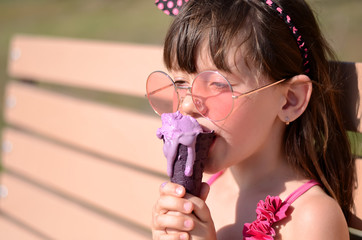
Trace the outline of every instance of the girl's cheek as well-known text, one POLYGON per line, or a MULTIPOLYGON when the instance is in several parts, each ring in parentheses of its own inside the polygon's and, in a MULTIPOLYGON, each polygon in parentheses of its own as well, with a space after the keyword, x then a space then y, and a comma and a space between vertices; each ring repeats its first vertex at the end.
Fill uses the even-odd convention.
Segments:
POLYGON ((225 140, 222 136, 218 135, 214 142, 209 151, 209 158, 206 164, 205 165, 206 170, 211 173, 215 173, 224 169, 227 165, 227 155, 229 151, 227 144, 225 140))

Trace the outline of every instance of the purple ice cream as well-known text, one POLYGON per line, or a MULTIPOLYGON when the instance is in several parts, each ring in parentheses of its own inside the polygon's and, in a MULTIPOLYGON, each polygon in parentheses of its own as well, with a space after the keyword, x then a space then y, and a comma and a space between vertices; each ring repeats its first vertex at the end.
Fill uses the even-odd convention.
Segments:
POLYGON ((173 167, 179 144, 187 146, 187 151, 188 153, 185 170, 185 175, 190 177, 193 173, 193 166, 195 159, 195 152, 196 138, 199 133, 202 132, 202 128, 195 119, 189 116, 184 116, 178 110, 176 113, 162 114, 161 118, 162 122, 162 127, 157 130, 157 137, 164 140, 164 145, 163 150, 164 154, 167 159, 167 173, 170 178, 173 174, 173 167))
POLYGON ((183 115, 179 112, 174 113, 170 113, 162 114, 161 118, 162 122, 162 127, 157 130, 157 137, 164 140, 163 152, 167 160, 167 173, 171 180, 171 181, 185 186, 186 191, 194 195, 198 196, 200 192, 204 162, 207 158, 209 148, 212 143, 214 138, 214 132, 205 133, 197 121, 193 117, 183 115))

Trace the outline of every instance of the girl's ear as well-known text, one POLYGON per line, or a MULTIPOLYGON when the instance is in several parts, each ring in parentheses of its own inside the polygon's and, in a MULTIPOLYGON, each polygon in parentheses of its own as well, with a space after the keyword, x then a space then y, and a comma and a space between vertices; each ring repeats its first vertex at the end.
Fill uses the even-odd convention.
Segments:
POLYGON ((283 104, 278 115, 281 121, 286 122, 286 124, 295 120, 305 111, 309 102, 311 96, 312 90, 312 83, 309 77, 305 75, 301 74, 293 77, 294 78, 289 79, 285 86, 283 104))

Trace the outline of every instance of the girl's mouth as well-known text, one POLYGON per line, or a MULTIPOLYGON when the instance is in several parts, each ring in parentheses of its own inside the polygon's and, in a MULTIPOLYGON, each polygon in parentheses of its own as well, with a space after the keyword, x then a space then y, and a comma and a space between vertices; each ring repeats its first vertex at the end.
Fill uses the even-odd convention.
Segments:
POLYGON ((201 128, 202 128, 203 132, 208 133, 215 131, 213 130, 212 130, 200 124, 201 128))

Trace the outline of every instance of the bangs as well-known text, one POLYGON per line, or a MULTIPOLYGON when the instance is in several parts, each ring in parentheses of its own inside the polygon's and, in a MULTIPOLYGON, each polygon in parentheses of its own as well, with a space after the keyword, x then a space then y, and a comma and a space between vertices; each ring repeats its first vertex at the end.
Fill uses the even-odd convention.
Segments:
POLYGON ((172 23, 166 36, 164 47, 164 62, 168 70, 177 70, 184 71, 188 73, 197 73, 197 57, 200 55, 201 47, 206 47, 209 55, 214 64, 217 68, 226 72, 230 72, 230 67, 228 64, 226 55, 230 54, 231 47, 238 39, 239 47, 249 40, 251 34, 240 34, 242 28, 245 33, 247 18, 250 8, 247 4, 232 4, 236 1, 230 1, 230 4, 218 4, 217 1, 189 1, 172 23), (204 7, 206 3, 209 7, 204 7), (236 12, 234 8, 239 8, 236 12))

